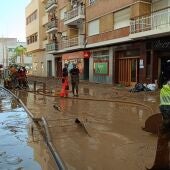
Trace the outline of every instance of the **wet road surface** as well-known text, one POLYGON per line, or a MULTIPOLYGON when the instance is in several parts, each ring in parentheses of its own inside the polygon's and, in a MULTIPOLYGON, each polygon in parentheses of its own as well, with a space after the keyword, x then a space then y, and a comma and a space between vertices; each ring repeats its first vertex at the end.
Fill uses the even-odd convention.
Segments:
POLYGON ((144 170, 148 167, 152 167, 155 158, 157 143, 157 136, 142 130, 148 117, 159 112, 159 96, 157 92, 153 93, 148 92, 136 93, 130 93, 126 91, 121 92, 114 89, 108 88, 106 89, 101 86, 97 88, 95 86, 89 88, 87 84, 80 89, 80 94, 79 98, 72 98, 71 93, 69 98, 60 98, 54 94, 48 95, 42 95, 18 91, 16 94, 21 98, 28 108, 37 118, 44 116, 48 122, 48 126, 53 143, 57 151, 60 155, 69 170, 105 170, 103 169, 112 170, 144 170), (76 118, 80 119, 85 127, 81 126, 81 124, 75 123, 76 118), (54 105, 58 107, 60 111, 54 107, 54 105), (108 99, 108 101, 103 101, 103 99, 108 99))
POLYGON ((55 169, 54 163, 52 162, 48 152, 39 133, 38 132, 36 128, 35 132, 35 138, 33 142, 33 136, 31 136, 30 129, 31 124, 32 126, 32 121, 18 101, 14 97, 4 90, 5 89, 0 88, 0 169, 3 170, 46 170, 49 168, 46 168, 51 166, 50 170, 51 169, 55 169))

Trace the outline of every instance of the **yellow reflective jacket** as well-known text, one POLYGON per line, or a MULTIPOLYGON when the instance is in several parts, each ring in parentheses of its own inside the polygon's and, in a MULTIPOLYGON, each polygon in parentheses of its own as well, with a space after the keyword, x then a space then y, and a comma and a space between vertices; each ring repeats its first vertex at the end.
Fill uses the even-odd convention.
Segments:
POLYGON ((163 85, 163 86, 160 92, 160 105, 170 105, 170 85, 163 85))

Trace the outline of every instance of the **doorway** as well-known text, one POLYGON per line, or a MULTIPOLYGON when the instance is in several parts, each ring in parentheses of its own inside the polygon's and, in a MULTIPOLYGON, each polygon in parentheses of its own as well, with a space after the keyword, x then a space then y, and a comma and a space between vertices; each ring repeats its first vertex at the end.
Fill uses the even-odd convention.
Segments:
POLYGON ((56 73, 56 77, 62 77, 62 58, 61 57, 57 57, 55 61, 56 73))
POLYGON ((170 56, 168 57, 161 57, 161 67, 159 80, 161 85, 166 83, 166 81, 170 80, 170 56))
POLYGON ((49 60, 47 62, 47 76, 50 77, 52 76, 52 62, 53 61, 49 60))
POLYGON ((121 84, 125 85, 126 86, 133 86, 137 83, 138 79, 138 57, 129 57, 131 58, 121 57, 123 58, 118 58, 117 65, 117 70, 116 70, 118 79, 118 83, 121 84))
POLYGON ((84 80, 89 80, 89 58, 84 58, 84 80))

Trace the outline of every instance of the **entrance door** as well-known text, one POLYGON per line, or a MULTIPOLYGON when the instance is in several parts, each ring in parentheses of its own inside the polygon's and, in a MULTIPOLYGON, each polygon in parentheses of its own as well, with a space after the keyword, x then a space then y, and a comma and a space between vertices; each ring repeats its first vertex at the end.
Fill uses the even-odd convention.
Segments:
POLYGON ((47 76, 51 77, 52 75, 52 62, 53 61, 49 60, 47 62, 47 76))
POLYGON ((56 65, 55 63, 56 69, 56 77, 62 77, 62 58, 61 57, 57 57, 56 60, 56 65))
POLYGON ((127 58, 123 57, 125 58, 119 58, 118 61, 118 83, 123 84, 126 86, 132 86, 137 83, 138 66, 138 58, 127 58))
POLYGON ((85 58, 84 61, 84 80, 89 80, 89 58, 85 58))

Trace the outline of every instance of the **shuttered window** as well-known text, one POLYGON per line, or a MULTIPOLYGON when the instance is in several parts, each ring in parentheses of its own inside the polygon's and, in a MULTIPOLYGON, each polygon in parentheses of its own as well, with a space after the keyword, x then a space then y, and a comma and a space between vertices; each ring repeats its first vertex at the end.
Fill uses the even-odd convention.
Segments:
POLYGON ((99 34, 99 20, 93 20, 95 21, 89 22, 88 27, 88 35, 90 36, 94 35, 99 34))
POLYGON ((164 0, 162 1, 158 0, 160 1, 156 0, 155 0, 153 1, 152 2, 152 12, 158 11, 164 9, 170 5, 170 4, 169 0, 164 0))
POLYGON ((114 29, 117 29, 125 27, 130 26, 130 8, 125 8, 127 9, 124 9, 114 13, 114 29))

